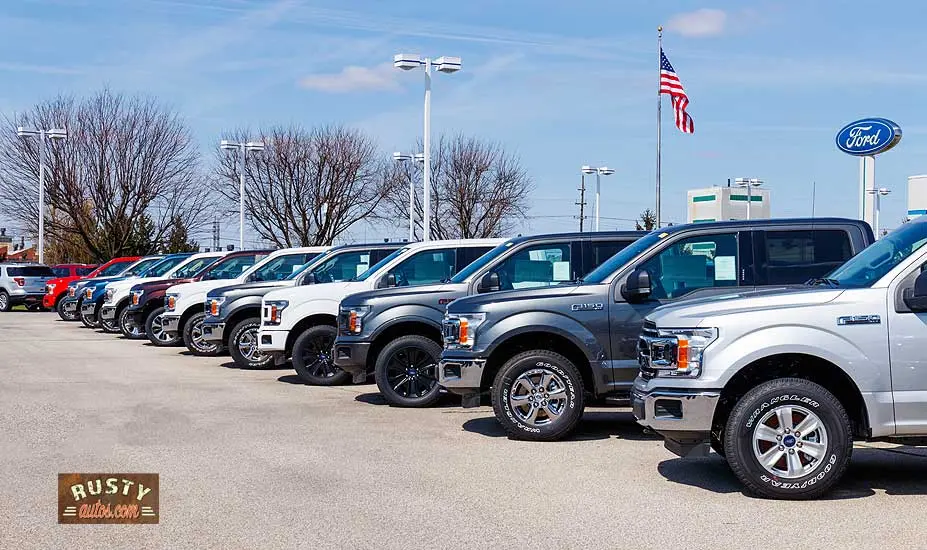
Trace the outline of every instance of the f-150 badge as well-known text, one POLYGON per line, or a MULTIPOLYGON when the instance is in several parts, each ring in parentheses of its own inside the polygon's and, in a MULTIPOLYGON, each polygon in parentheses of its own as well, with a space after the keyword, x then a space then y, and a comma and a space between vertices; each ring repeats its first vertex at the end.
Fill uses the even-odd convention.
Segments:
POLYGON ((571 311, 599 311, 604 309, 604 303, 586 303, 584 304, 571 304, 571 311))
POLYGON ((881 317, 878 315, 858 315, 854 316, 844 316, 838 317, 837 323, 841 326, 848 325, 877 324, 881 324, 881 317))

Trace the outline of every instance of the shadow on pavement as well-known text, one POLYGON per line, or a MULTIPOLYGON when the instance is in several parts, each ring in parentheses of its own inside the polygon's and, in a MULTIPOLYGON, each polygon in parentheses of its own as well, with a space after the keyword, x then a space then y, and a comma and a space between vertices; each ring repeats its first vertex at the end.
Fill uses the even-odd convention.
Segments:
POLYGON ((292 370, 291 366, 287 364, 277 365, 273 365, 268 367, 251 369, 243 367, 239 365, 234 360, 222 363, 220 366, 224 368, 237 370, 256 371, 263 371, 286 370, 292 370))
MULTIPOLYGON (((390 405, 379 392, 372 392, 356 395, 355 401, 371 405, 384 406, 390 405)), ((425 408, 431 409, 436 408, 460 407, 460 401, 449 394, 441 394, 438 400, 433 404, 425 408)))
MULTIPOLYGON (((927 495, 927 455, 920 449, 901 447, 891 449, 869 448, 854 449, 850 464, 841 482, 820 500, 837 500, 861 498, 875 495, 880 490, 889 495, 927 495)), ((657 467, 658 472, 670 481, 699 488, 718 493, 731 493, 738 492, 750 496, 730 470, 725 460, 718 455, 713 454, 708 458, 688 459, 675 458, 661 462, 657 467)))
POLYGON ((295 374, 290 374, 282 376, 277 379, 280 382, 297 385, 306 385, 304 381, 295 374))
MULTIPOLYGON (((630 440, 657 440, 660 436, 646 431, 637 423, 630 412, 614 411, 586 411, 574 434, 565 441, 603 440, 613 437, 630 440)), ((490 437, 507 437, 508 435, 494 416, 470 419, 462 425, 463 430, 490 437)))

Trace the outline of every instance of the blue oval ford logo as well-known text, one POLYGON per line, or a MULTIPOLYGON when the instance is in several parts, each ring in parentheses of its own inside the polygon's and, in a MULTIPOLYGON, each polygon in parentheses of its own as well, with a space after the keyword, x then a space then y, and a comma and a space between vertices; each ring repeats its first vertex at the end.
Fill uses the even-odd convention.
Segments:
POLYGON ((836 144, 840 150, 851 155, 862 156, 875 155, 886 151, 895 146, 901 140, 902 132, 899 126, 890 120, 882 118, 867 118, 850 123, 841 129, 836 136, 836 144))

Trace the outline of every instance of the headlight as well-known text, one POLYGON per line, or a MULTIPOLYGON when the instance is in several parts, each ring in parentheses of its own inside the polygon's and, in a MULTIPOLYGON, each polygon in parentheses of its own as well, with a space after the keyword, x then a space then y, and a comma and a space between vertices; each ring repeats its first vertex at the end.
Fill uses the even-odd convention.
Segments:
POLYGON ((89 287, 85 289, 85 299, 87 300, 91 300, 93 299, 93 295, 94 289, 93 287, 89 287))
POLYGON ((165 300, 165 311, 174 311, 176 304, 178 295, 174 294, 167 294, 165 300))
POLYGON ((339 318, 339 329, 342 334, 351 335, 361 334, 363 327, 363 317, 371 310, 370 306, 352 306, 350 307, 341 307, 339 318))
POLYGON ((226 301, 225 297, 208 298, 205 305, 207 313, 212 316, 218 316, 222 305, 226 301))
POLYGON ((453 349, 469 349, 474 346, 478 327, 485 321, 486 313, 472 313, 468 314, 447 314, 444 321, 444 340, 447 347, 453 349))
POLYGON ((263 307, 263 317, 262 322, 266 325, 280 325, 282 312, 289 304, 289 302, 285 300, 279 300, 277 301, 265 301, 263 307))
POLYGON ((46 290, 47 294, 53 294, 55 289, 56 285, 52 283, 50 283, 46 285, 46 290))
POLYGON ((105 296, 104 300, 107 304, 108 303, 112 302, 114 295, 114 289, 109 289, 108 287, 105 291, 105 296))
POLYGON ((131 293, 131 305, 137 305, 141 302, 141 298, 144 294, 144 290, 132 290, 131 293))
POLYGON ((668 329, 657 329, 655 335, 645 333, 641 336, 639 346, 639 358, 642 371, 645 375, 664 377, 699 377, 703 364, 703 354, 705 350, 718 336, 718 329, 714 328, 682 329, 668 329))
POLYGON ((68 287, 68 294, 70 298, 72 298, 76 297, 76 293, 77 291, 76 287, 68 287))

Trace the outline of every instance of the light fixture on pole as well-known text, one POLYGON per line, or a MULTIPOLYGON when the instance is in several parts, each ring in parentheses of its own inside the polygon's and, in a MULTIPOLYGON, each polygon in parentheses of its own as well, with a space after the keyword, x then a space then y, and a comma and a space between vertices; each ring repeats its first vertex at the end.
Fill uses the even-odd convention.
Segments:
POLYGON ((424 121, 423 150, 424 165, 423 172, 423 240, 427 242, 430 238, 430 191, 431 169, 430 158, 431 76, 432 68, 444 73, 454 73, 461 69, 461 59, 457 57, 442 56, 434 60, 417 54, 407 54, 401 53, 394 55, 394 67, 404 70, 410 70, 423 67, 425 74, 424 121))
POLYGON ((751 208, 752 196, 751 189, 754 187, 758 187, 764 183, 762 180, 754 178, 735 178, 735 184, 742 187, 746 187, 747 193, 747 200, 746 219, 751 220, 751 208))
POLYGON ((880 198, 889 194, 891 190, 884 188, 872 188, 866 190, 867 193, 873 195, 874 202, 873 231, 876 239, 880 238, 879 218, 880 212, 880 198))
POLYGON ((67 130, 56 128, 39 130, 33 129, 28 129, 22 126, 17 127, 17 136, 24 137, 38 137, 39 141, 39 184, 38 227, 38 259, 39 263, 44 263, 44 215, 45 211, 44 200, 45 192, 44 188, 45 182, 45 145, 46 139, 57 140, 61 140, 67 138, 67 130))
POLYGON ((239 157, 239 198, 240 232, 239 249, 244 250, 244 224, 245 196, 245 173, 247 152, 256 152, 263 151, 265 147, 264 143, 255 141, 239 142, 228 140, 220 140, 220 148, 224 150, 237 150, 239 157))
MULTIPOLYGON (((414 180, 410 175, 409 182, 409 195, 410 199, 409 206, 409 242, 414 242, 414 225, 415 203, 414 180)), ((408 154, 400 152, 393 152, 393 158, 395 162, 404 162, 414 160, 420 164, 424 164, 424 153, 408 154)))
POLYGON ((595 232, 600 230, 599 216, 600 210, 600 177, 614 174, 615 170, 611 169, 606 166, 600 167, 592 167, 588 165, 581 166, 582 173, 587 174, 596 174, 595 210, 595 232))

